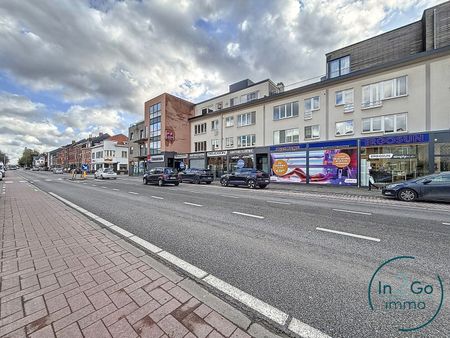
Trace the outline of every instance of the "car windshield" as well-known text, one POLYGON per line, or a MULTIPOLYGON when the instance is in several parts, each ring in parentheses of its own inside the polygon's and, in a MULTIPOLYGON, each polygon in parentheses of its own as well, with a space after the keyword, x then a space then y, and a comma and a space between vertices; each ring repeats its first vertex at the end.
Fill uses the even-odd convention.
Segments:
POLYGON ((114 171, 111 169, 105 169, 104 172, 108 173, 112 173, 114 171))

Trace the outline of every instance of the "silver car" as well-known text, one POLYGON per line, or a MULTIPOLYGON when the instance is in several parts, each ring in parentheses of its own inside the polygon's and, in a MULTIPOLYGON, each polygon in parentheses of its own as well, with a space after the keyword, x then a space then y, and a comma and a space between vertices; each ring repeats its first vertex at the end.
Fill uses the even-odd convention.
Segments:
POLYGON ((108 168, 104 168, 106 169, 98 169, 94 174, 94 178, 97 179, 97 178, 104 179, 116 179, 117 177, 117 173, 115 173, 112 169, 108 168))

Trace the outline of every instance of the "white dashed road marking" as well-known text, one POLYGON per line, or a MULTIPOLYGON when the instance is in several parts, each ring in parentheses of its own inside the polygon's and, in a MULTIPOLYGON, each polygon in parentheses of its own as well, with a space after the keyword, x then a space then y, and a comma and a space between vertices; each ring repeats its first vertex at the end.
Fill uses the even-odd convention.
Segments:
POLYGON ((291 203, 286 202, 272 201, 268 200, 270 201, 267 201, 267 203, 279 204, 286 205, 291 205, 291 203))
POLYGON ((120 190, 115 188, 111 190, 118 191, 120 190))
POLYGON ((193 203, 187 202, 183 202, 184 204, 198 207, 202 207, 203 205, 193 203))
POLYGON ((368 212, 364 212, 348 210, 338 209, 331 209, 334 211, 350 213, 359 214, 368 215, 372 215, 372 213, 368 212))
POLYGON ((134 192, 127 192, 130 194, 138 195, 138 193, 134 192))
POLYGON ((316 227, 316 230, 321 231, 333 233, 348 236, 363 239, 379 242, 380 242, 380 239, 366 236, 349 233, 335 230, 328 229, 324 228, 316 227))
POLYGON ((238 199, 241 197, 230 195, 219 195, 222 197, 226 197, 231 198, 238 199))
POLYGON ((445 225, 450 225, 450 223, 443 222, 442 224, 445 225))
POLYGON ((254 215, 245 213, 237 212, 231 212, 234 214, 250 217, 261 219, 265 219, 264 218, 263 216, 254 215))
POLYGON ((164 198, 163 197, 155 196, 150 196, 155 199, 159 199, 163 200, 164 198))

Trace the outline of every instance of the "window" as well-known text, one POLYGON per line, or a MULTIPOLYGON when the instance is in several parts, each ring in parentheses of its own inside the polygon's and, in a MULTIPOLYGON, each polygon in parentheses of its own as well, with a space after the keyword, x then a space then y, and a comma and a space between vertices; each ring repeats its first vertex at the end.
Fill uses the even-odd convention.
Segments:
POLYGON ((249 112, 251 113, 247 113, 238 115, 237 120, 237 126, 240 127, 250 125, 252 125, 256 123, 256 112, 249 112))
POLYGON ((353 120, 347 120, 349 121, 337 122, 336 123, 336 136, 349 135, 353 134, 354 132, 353 124, 353 120))
POLYGON ((234 137, 226 137, 225 140, 225 145, 228 149, 229 148, 234 146, 234 137))
POLYGON ((130 155, 132 155, 134 150, 134 148, 132 147, 130 147, 129 150, 130 155))
POLYGON ((122 158, 126 158, 127 156, 127 151, 122 151, 122 158))
POLYGON ((368 108, 377 107, 381 105, 381 100, 399 97, 407 95, 407 76, 400 77, 384 81, 368 85, 362 87, 363 98, 362 99, 362 108, 368 108))
POLYGON ((195 152, 207 151, 206 150, 206 141, 201 141, 203 142, 195 142, 194 144, 195 152))
POLYGON ((401 114, 389 115, 385 116, 375 117, 363 119, 363 132, 367 133, 368 132, 380 132, 384 131, 386 133, 403 132, 407 131, 407 116, 406 112, 401 114))
POLYGON ((235 98, 231 98, 230 101, 230 106, 233 106, 239 104, 238 99, 239 101, 239 97, 233 97, 235 98))
POLYGON ((320 137, 320 126, 318 125, 313 125, 311 126, 305 126, 305 138, 306 140, 311 139, 316 139, 320 137))
POLYGON ((212 141, 211 139, 211 144, 212 150, 220 149, 219 148, 219 139, 213 139, 212 141))
POLYGON ((296 117, 299 115, 298 101, 294 101, 296 102, 293 102, 273 107, 273 120, 278 120, 287 118, 296 117))
POLYGON ((273 144, 274 144, 294 143, 299 142, 299 131, 298 127, 293 129, 274 131, 274 135, 273 144))
POLYGON ((346 56, 328 62, 328 70, 329 78, 332 78, 344 75, 349 73, 350 71, 350 56, 346 56))
POLYGON ((211 130, 218 130, 219 126, 219 120, 215 120, 211 121, 211 130))
POLYGON ((92 159, 95 159, 95 153, 92 153, 92 159))
POLYGON ((195 135, 206 133, 206 123, 202 123, 202 124, 195 125, 194 127, 195 135))
POLYGON ((133 140, 133 135, 134 135, 132 131, 130 134, 130 140, 133 140))
POLYGON ((248 135, 238 136, 237 141, 237 146, 240 147, 247 147, 254 146, 256 142, 256 135, 254 134, 250 135, 248 135))
POLYGON ((335 104, 337 106, 342 105, 353 104, 354 102, 354 92, 353 88, 351 89, 349 89, 340 91, 336 91, 335 104))
POLYGON ((304 106, 305 112, 309 112, 311 111, 318 110, 320 107, 320 97, 318 96, 314 96, 316 97, 309 98, 304 100, 304 106))
POLYGON ((380 88, 381 87, 379 83, 375 84, 373 84, 365 86, 362 87, 362 108, 380 107, 381 103, 380 88))
POLYGON ((219 110, 223 108, 223 102, 220 102, 216 103, 216 109, 219 110))
POLYGON ((383 90, 383 99, 395 98, 396 97, 403 96, 407 94, 407 78, 406 76, 402 76, 397 78, 385 81, 382 82, 383 90))
POLYGON ((161 103, 157 103, 157 104, 150 106, 150 119, 160 116, 161 116, 161 103))
POLYGON ((247 102, 258 99, 258 91, 257 91, 247 94, 246 100, 247 102))
POLYGON ((202 115, 203 115, 213 112, 212 105, 209 106, 204 108, 202 108, 202 115))
POLYGON ((234 117, 232 116, 227 116, 225 119, 225 127, 230 127, 234 126, 234 117))

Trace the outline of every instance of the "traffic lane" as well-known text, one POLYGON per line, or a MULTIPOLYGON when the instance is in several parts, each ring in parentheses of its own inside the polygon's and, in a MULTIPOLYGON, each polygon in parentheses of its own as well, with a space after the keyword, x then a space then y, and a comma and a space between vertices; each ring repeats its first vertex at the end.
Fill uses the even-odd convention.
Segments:
MULTIPOLYGON (((165 204, 156 207, 157 213, 145 203, 138 199, 143 205, 139 210, 147 210, 148 214, 142 214, 134 220, 151 219, 152 225, 166 233, 173 232, 165 242, 176 243, 169 251, 188 261, 201 267, 206 259, 209 263, 206 270, 258 297, 291 313, 296 313, 298 318, 334 336, 352 336, 355 323, 368 328, 369 332, 377 328, 378 323, 366 320, 365 306, 359 307, 353 304, 365 304, 366 291, 365 286, 375 265, 383 260, 372 255, 356 258, 354 252, 347 254, 337 249, 328 250, 336 246, 324 242, 322 246, 285 242, 280 246, 279 241, 274 242, 260 231, 256 237, 252 231, 243 234, 235 230, 230 230, 232 224, 226 222, 222 228, 212 227, 209 219, 205 222, 197 217, 194 218, 195 226, 191 226, 191 217, 183 212, 183 217, 167 217, 167 215, 174 216, 173 208, 166 209, 167 214, 159 219, 154 216, 166 214, 161 210, 165 204), (337 318, 340 323, 339 327, 328 325, 328 318, 337 318), (339 308, 351 316, 336 316, 335 310, 339 308), (193 236, 198 243, 192 246, 185 239, 193 236), (179 239, 174 241, 173 231, 180 232, 179 239), (203 223, 202 227, 196 231, 197 222, 203 223), (352 305, 348 309, 341 304, 346 302, 352 305), (198 242, 199 237, 206 237, 204 242, 198 242), (317 313, 321 313, 321 319, 317 320, 317 313), (348 290, 353 290, 354 294, 348 295, 348 290), (362 268, 366 262, 370 262, 366 268, 362 268), (168 230, 168 225, 177 225, 168 230), (331 301, 322 298, 325 294, 331 301), (294 298, 296 302, 285 301, 294 298), (211 256, 212 251, 218 253, 211 256), (356 313, 348 311, 356 309, 356 313), (355 276, 363 277, 358 280, 355 276), (188 229, 187 234, 182 231, 188 229), (350 322, 345 318, 351 318, 350 322)), ((113 205, 116 200, 114 194, 103 192, 101 200, 106 203, 102 208, 113 205)), ((149 224, 145 222, 141 226, 143 233, 133 232, 146 239, 149 224)), ((367 248, 361 248, 356 252, 367 252, 367 248)), ((116 206, 106 213, 121 209, 116 206)), ((347 247, 345 238, 341 248, 347 247)), ((128 198, 135 200, 134 195, 128 198)), ((149 236, 155 238, 154 233, 149 236)), ((71 197, 76 195, 73 191, 71 197)))

